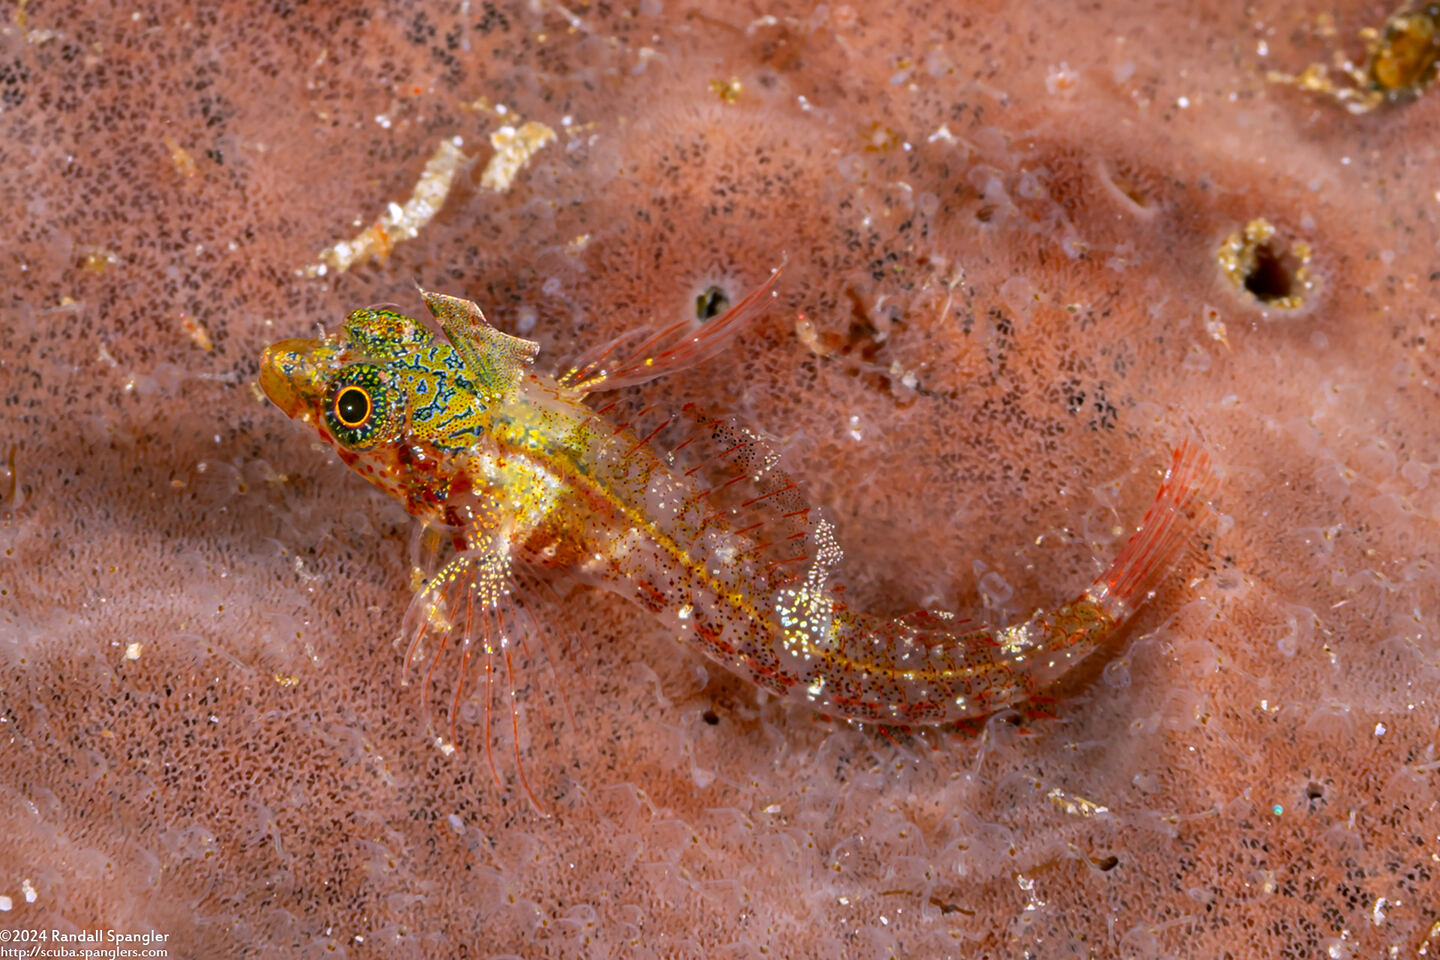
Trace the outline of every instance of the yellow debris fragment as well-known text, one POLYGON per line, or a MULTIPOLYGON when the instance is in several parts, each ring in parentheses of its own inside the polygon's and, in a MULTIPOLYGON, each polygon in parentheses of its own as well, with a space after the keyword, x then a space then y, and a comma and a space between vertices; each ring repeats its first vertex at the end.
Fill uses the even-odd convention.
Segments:
POLYGON ((104 273, 111 266, 118 265, 120 261, 118 256, 112 251, 104 247, 93 247, 86 251, 81 263, 82 269, 88 272, 98 274, 104 273))
POLYGON ((174 139, 167 135, 162 139, 170 154, 170 157, 178 172, 187 179, 197 177, 198 169, 194 160, 190 153, 174 139))
POLYGON ((743 89, 741 81, 737 77, 732 77, 728 80, 710 80, 709 89, 719 97, 721 101, 727 104, 732 104, 738 101, 743 89))
POLYGON ((180 324, 190 338, 202 349, 206 351, 213 351, 213 343, 207 329, 199 321, 181 313, 180 324))
POLYGON ((481 185, 496 192, 504 192, 509 189, 518 173, 534 154, 556 139, 555 131, 544 123, 529 120, 518 128, 507 125, 501 127, 491 134, 491 144, 495 151, 481 177, 481 185))

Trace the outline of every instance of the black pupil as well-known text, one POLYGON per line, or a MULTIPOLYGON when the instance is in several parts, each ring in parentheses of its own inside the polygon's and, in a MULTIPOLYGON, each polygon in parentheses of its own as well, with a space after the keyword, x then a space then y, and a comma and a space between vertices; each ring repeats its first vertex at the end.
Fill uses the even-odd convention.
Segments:
POLYGON ((360 424, 369 416, 370 406, 368 398, 364 391, 356 387, 347 387, 341 391, 336 402, 336 409, 337 415, 342 423, 348 426, 355 426, 360 424))

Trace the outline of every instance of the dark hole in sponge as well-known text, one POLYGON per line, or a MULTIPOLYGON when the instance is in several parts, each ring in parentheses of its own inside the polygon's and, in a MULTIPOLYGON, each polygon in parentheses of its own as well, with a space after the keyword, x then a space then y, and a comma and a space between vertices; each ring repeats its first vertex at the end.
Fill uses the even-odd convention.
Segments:
POLYGON ((712 710, 707 710, 701 715, 704 722, 710 725, 717 725, 719 722, 719 716, 712 710))
POLYGON ((1102 871, 1107 872, 1117 866, 1119 861, 1117 856, 1110 855, 1103 858, 1092 860, 1096 867, 1102 871))
POLYGON ((719 286, 711 285, 702 292, 696 299, 696 317, 702 322, 713 318, 727 311, 730 307, 730 302, 724 291, 719 286))
POLYGON ((1295 264, 1290 256, 1279 253, 1268 243, 1262 243, 1253 250, 1254 264, 1242 279, 1246 290, 1264 303, 1270 303, 1293 296, 1295 285, 1295 264))

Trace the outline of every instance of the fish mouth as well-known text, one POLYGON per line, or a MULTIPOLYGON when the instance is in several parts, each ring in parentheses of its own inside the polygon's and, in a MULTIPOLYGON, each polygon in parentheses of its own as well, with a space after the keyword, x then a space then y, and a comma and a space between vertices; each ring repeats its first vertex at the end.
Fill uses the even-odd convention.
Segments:
POLYGON ((266 396, 289 417, 294 418, 304 415, 321 401, 323 392, 324 355, 334 350, 322 341, 310 339, 290 339, 275 343, 264 350, 260 364, 259 383, 266 396))

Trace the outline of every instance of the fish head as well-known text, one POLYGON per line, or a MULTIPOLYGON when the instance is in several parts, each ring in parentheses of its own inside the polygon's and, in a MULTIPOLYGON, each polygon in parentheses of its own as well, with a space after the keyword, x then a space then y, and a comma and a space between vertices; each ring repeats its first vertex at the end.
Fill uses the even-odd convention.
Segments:
POLYGON ((289 417, 310 424, 350 468, 405 503, 413 514, 433 515, 454 472, 453 455, 484 441, 487 408, 465 376, 464 365, 454 349, 418 320, 387 309, 367 308, 350 313, 337 336, 285 339, 269 346, 261 356, 259 384, 266 396, 289 417))

